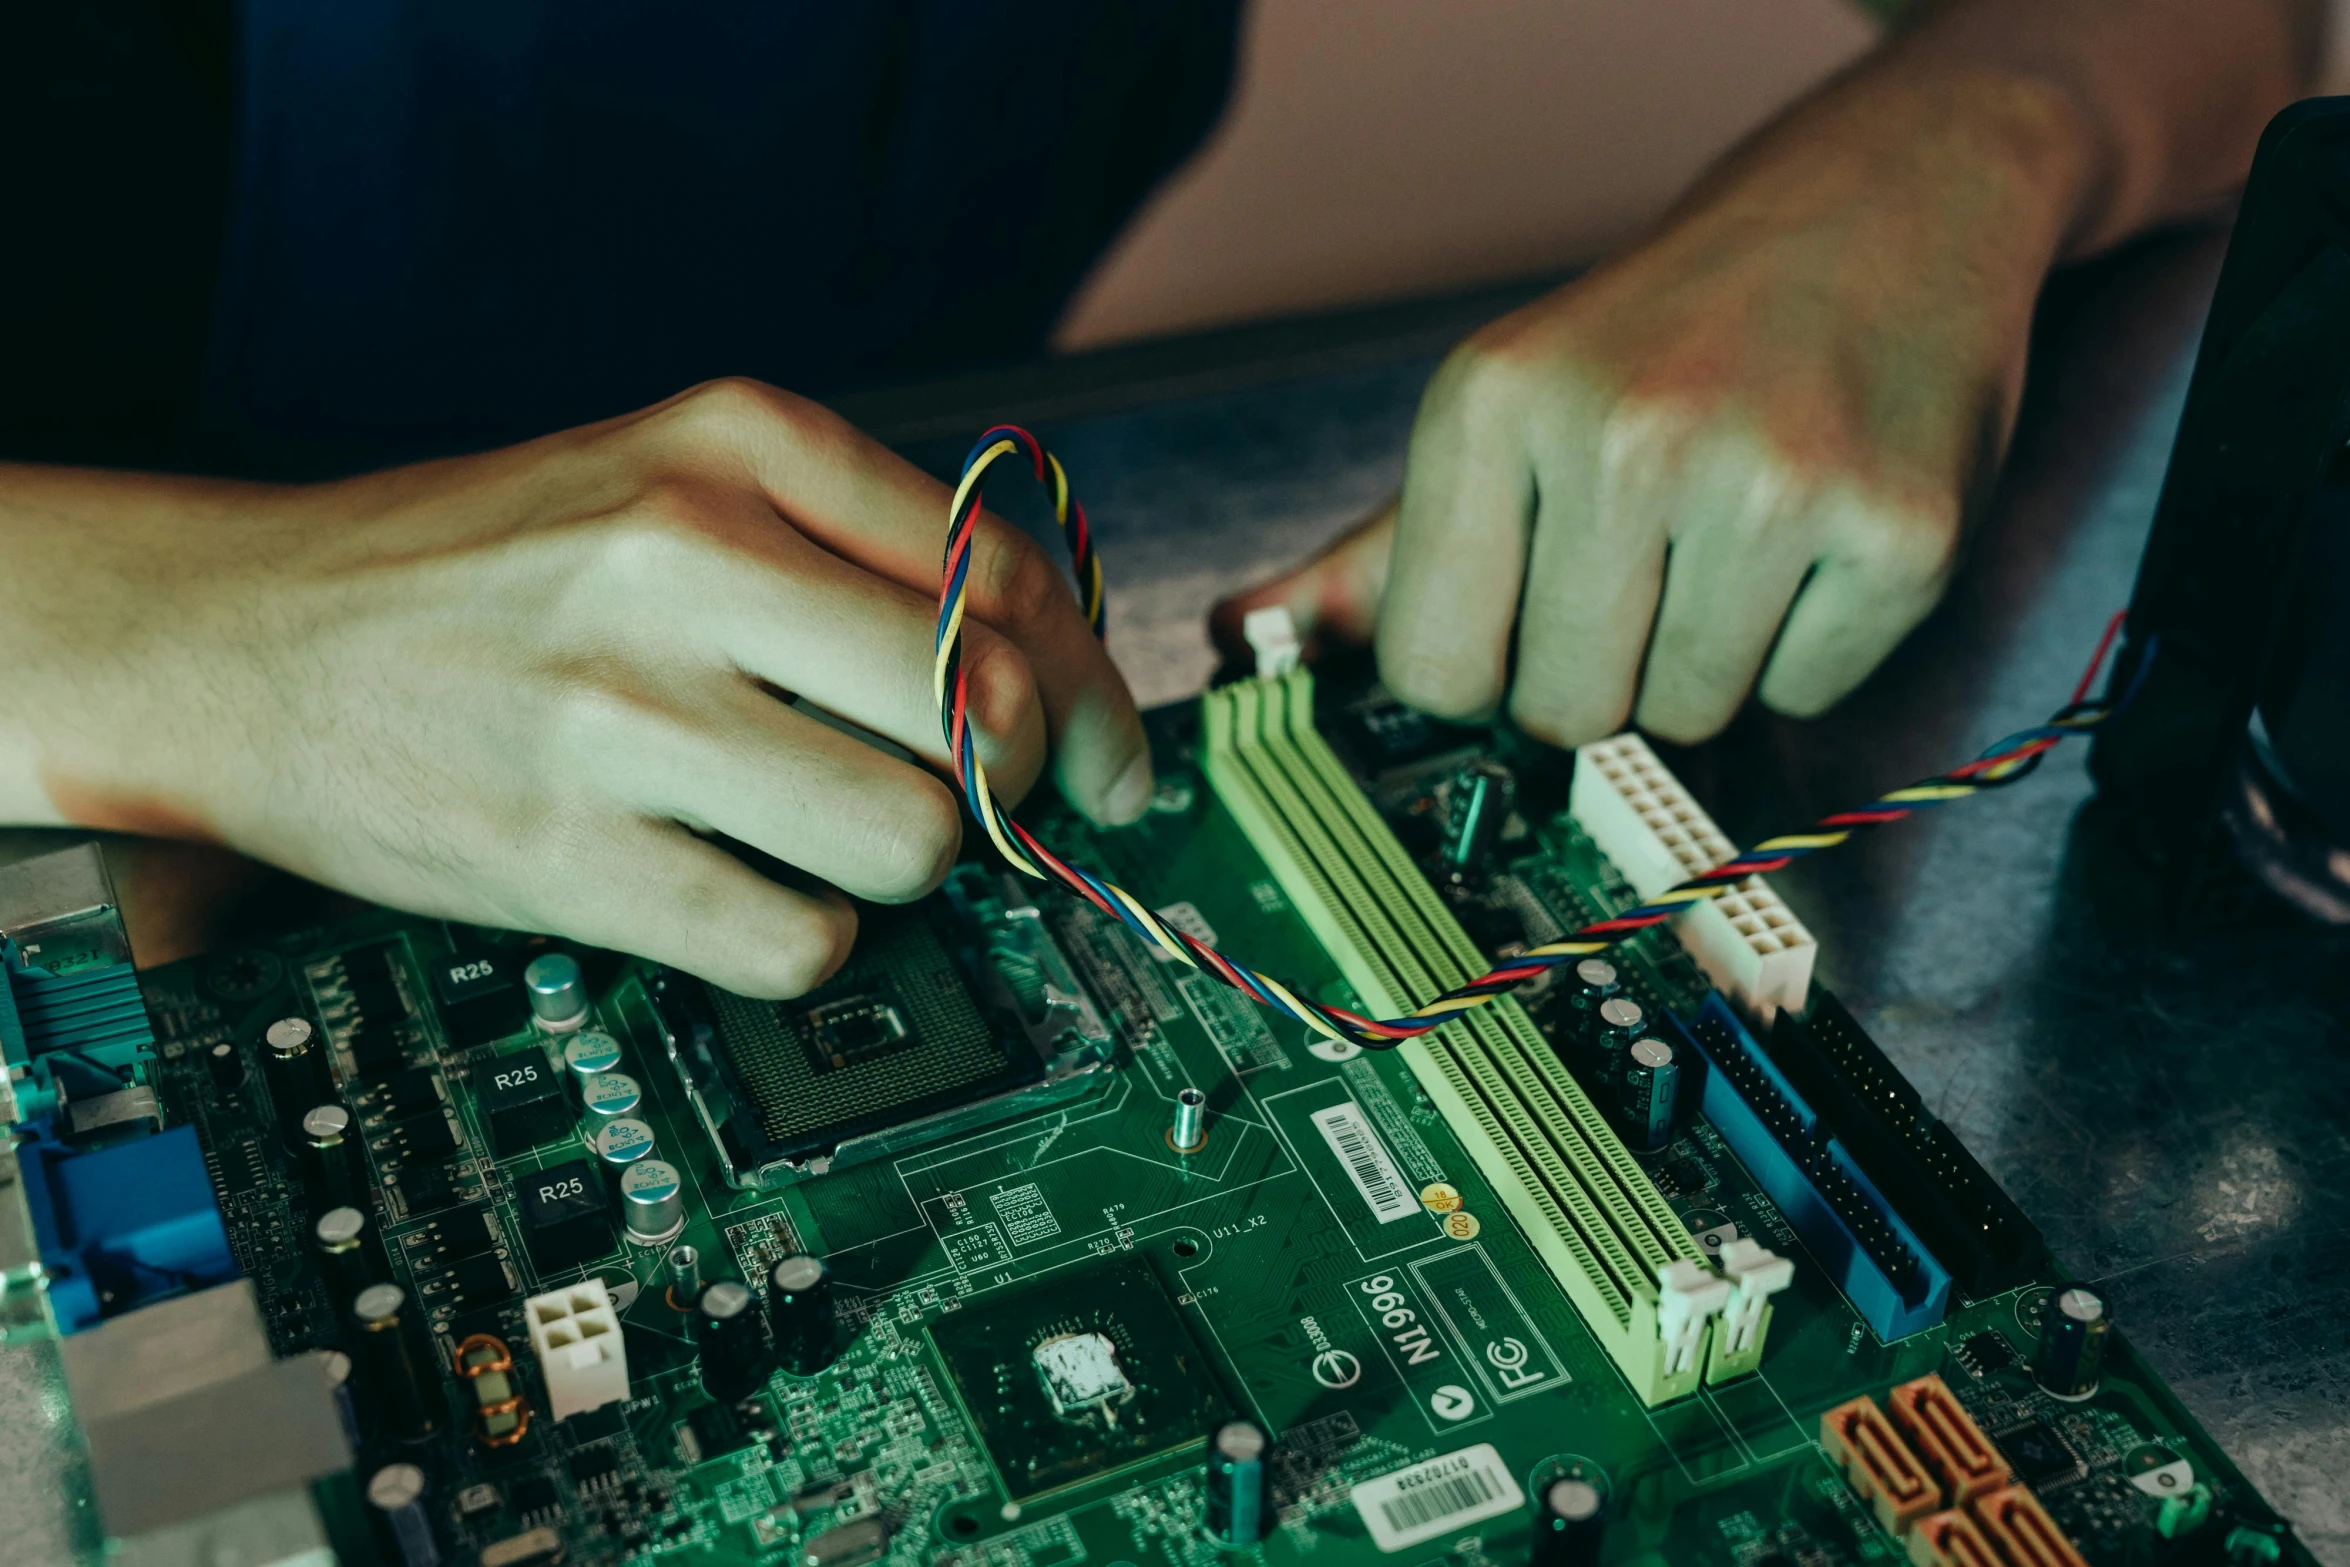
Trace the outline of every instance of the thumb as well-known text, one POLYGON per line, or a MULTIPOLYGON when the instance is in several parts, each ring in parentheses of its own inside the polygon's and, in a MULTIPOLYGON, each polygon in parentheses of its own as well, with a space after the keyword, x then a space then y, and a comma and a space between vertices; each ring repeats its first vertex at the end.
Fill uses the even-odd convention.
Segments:
POLYGON ((1220 652, 1231 658, 1247 652, 1241 624, 1249 611, 1277 605, 1288 608, 1306 655, 1310 658, 1329 648, 1367 646, 1376 628, 1379 603, 1386 582, 1397 517, 1397 504, 1393 501, 1339 537, 1309 562, 1223 600, 1210 612, 1211 633, 1220 652))

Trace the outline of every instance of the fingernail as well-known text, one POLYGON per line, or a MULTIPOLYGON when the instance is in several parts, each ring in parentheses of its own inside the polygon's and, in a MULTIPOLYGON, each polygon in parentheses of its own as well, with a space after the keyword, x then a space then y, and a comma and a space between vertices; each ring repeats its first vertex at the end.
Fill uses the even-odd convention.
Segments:
POLYGON ((1154 775, 1149 755, 1146 751, 1137 754, 1108 790, 1104 800, 1104 819, 1107 825, 1122 825, 1137 819, 1148 806, 1155 788, 1154 775))

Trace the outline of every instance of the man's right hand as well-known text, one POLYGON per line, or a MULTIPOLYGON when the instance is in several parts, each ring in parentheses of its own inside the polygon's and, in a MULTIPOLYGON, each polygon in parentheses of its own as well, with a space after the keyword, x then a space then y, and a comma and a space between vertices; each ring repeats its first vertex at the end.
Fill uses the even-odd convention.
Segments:
MULTIPOLYGON (((903 902, 935 887, 956 854, 961 830, 931 691, 932 637, 947 491, 818 406, 752 382, 705 385, 644 412, 500 451, 300 489, 0 466, 0 823, 63 823, 213 839, 358 895, 422 913, 551 932, 673 963, 749 995, 797 995, 838 968, 856 929, 847 897, 903 902), (898 743, 930 765, 909 766, 785 703, 793 695, 898 743), (807 873, 807 885, 783 886, 712 840, 735 839, 807 873)), ((1052 757, 1059 786, 1080 811, 1107 824, 1137 817, 1152 792, 1148 753, 1134 703, 1051 560, 1015 531, 990 518, 976 543, 965 653, 982 756, 998 793, 1017 800, 1052 757)))

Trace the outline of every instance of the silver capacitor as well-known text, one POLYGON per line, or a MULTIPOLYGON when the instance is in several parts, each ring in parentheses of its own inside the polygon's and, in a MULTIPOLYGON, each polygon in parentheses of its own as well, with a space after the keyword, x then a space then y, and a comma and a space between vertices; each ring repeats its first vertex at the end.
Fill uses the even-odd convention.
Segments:
POLYGON ((621 1050, 615 1037, 601 1028, 584 1027, 564 1044, 563 1057, 565 1066, 575 1079, 582 1082, 599 1074, 614 1071, 621 1061, 621 1050))
POLYGON ((620 1176, 619 1187, 624 1226, 629 1241, 648 1246, 666 1243, 681 1231, 686 1220, 681 1173, 670 1163, 656 1158, 644 1158, 627 1167, 620 1176))
POLYGON ((402 1567, 438 1567, 441 1557, 424 1502, 427 1485, 425 1472, 416 1464, 401 1462, 380 1467, 367 1481, 366 1499, 381 1528, 395 1547, 402 1567))
POLYGON ((588 1076, 578 1082, 587 1127, 592 1131, 619 1117, 635 1115, 642 1102, 642 1089, 634 1077, 614 1070, 588 1076))
POLYGON ((614 1117, 594 1131, 593 1143, 598 1160, 610 1178, 616 1181, 631 1166, 652 1156, 656 1138, 648 1123, 633 1116, 614 1117))
POLYGON ((524 969, 524 983, 537 1026, 548 1032, 569 1032, 580 1028, 589 1016, 589 1002, 584 977, 576 959, 566 953, 550 952, 533 959, 524 969))

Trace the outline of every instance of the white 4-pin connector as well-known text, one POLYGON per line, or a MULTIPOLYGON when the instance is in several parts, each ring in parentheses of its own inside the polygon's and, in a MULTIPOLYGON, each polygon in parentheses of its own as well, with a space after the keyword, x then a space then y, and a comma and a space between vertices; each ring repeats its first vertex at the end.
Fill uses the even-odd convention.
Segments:
POLYGON ((530 1341, 547 1392, 550 1419, 554 1421, 629 1398, 629 1380, 621 1328, 606 1285, 592 1276, 576 1284, 527 1299, 524 1308, 530 1341))
MULTIPOLYGON (((1572 814, 1643 899, 1731 858, 1736 849, 1639 735, 1627 733, 1579 747, 1570 800, 1572 814)), ((1671 928, 1711 981, 1751 1019, 1767 1026, 1782 1008, 1800 1011, 1806 1003, 1816 951, 1816 940, 1758 875, 1676 917, 1671 928)))

